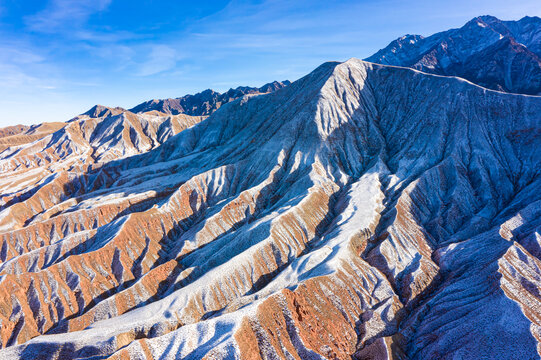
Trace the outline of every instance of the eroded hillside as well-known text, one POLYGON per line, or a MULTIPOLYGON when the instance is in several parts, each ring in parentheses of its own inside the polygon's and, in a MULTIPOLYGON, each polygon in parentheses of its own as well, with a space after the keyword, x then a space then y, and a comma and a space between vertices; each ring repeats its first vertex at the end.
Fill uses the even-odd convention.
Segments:
POLYGON ((325 63, 307 76, 271 94, 244 97, 227 104, 205 119, 179 115, 137 115, 127 112, 98 119, 80 118, 41 140, 1 152, 0 313, 1 358, 61 359, 66 358, 226 359, 477 358, 537 358, 540 353, 541 214, 541 97, 494 92, 461 80, 352 59, 344 63, 325 63))

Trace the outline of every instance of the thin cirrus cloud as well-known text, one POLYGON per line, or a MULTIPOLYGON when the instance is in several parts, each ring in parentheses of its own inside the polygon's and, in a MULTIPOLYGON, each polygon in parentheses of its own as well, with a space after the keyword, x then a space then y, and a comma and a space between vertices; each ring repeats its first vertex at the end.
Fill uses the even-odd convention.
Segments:
POLYGON ((175 68, 178 61, 182 58, 177 51, 173 48, 169 46, 165 45, 152 45, 146 60, 143 63, 137 64, 137 74, 140 76, 148 76, 156 74, 175 68))
POLYGON ((54 67, 48 64, 45 56, 41 55, 28 45, 21 41, 5 41, 0 44, 0 83, 2 83, 0 90, 0 94, 8 94, 14 91, 28 89, 27 93, 33 89, 52 89, 56 88, 55 81, 49 80, 49 75, 54 71, 54 67))
POLYGON ((214 87, 218 92, 241 85, 258 86, 274 80, 295 80, 326 61, 369 56, 396 38, 407 33, 426 35, 453 27, 459 27, 476 15, 491 14, 504 19, 517 19, 525 15, 541 15, 539 0, 521 0, 520 5, 504 0, 456 0, 452 2, 440 0, 300 0, 210 0, 202 2, 133 0, 29 0, 22 6, 13 1, 0 1, 0 126, 14 122, 35 123, 37 113, 40 121, 55 121, 68 119, 97 103, 128 108, 151 98, 176 97, 214 87), (24 103, 33 100, 34 107, 8 105, 24 103), (37 111, 46 108, 51 111, 37 111))
POLYGON ((66 28, 77 27, 86 22, 89 17, 93 14, 104 10, 109 6, 112 0, 51 0, 45 9, 35 14, 25 17, 25 22, 30 30, 47 33, 53 33, 66 28))

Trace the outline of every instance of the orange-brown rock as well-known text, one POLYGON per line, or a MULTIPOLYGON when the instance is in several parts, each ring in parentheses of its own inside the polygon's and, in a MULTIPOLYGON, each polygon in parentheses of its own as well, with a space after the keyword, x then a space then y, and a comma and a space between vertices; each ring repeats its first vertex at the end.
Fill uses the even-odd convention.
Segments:
POLYGON ((382 66, 351 59, 344 63, 326 63, 307 76, 271 94, 244 96, 221 107, 208 118, 166 114, 154 108, 142 113, 98 106, 31 142, 8 147, 0 155, 0 358, 78 359, 375 359, 534 358, 540 356, 541 216, 540 138, 534 129, 541 128, 541 98, 489 91, 459 79, 428 75, 410 69, 382 66))

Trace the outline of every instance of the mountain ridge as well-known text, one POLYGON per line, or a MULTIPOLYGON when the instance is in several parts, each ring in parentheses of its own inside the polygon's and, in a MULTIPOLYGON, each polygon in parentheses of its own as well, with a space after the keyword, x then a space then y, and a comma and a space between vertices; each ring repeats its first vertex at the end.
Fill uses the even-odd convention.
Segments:
MULTIPOLYGON (((541 180, 538 170, 541 160, 537 149, 541 143, 541 98, 488 90, 463 80, 351 59, 343 63, 327 62, 279 92, 239 98, 148 151, 133 156, 111 159, 98 168, 71 168, 75 175, 58 183, 60 198, 52 199, 54 212, 36 208, 48 195, 47 182, 21 186, 20 202, 3 204, 0 220, 15 206, 26 206, 29 212, 16 233, 0 233, 1 247, 0 320, 13 326, 0 332, 4 358, 123 357, 216 359, 277 357, 360 358, 381 356, 387 358, 538 357, 540 296, 527 290, 541 278, 540 243, 538 236, 541 180), (68 302, 61 289, 76 295, 68 302)), ((15 184, 4 179, 0 189, 13 189, 15 184)), ((0 167, 11 159, 0 157, 0 167)))
POLYGON ((536 95, 541 94, 541 19, 537 17, 525 17, 517 21, 502 21, 492 16, 481 16, 473 19, 460 28, 440 32, 425 38, 419 35, 407 35, 393 41, 387 46, 365 60, 372 62, 410 67, 442 75, 462 77, 488 88, 510 92, 536 95))
POLYGON ((290 84, 290 81, 286 80, 282 82, 275 81, 266 84, 258 88, 245 86, 240 86, 234 89, 232 88, 225 92, 221 93, 208 89, 193 95, 189 94, 178 98, 159 99, 155 99, 144 102, 130 109, 133 113, 145 112, 155 110, 165 113, 174 115, 182 113, 194 116, 207 116, 224 104, 247 94, 262 94, 272 92, 280 89, 290 84))

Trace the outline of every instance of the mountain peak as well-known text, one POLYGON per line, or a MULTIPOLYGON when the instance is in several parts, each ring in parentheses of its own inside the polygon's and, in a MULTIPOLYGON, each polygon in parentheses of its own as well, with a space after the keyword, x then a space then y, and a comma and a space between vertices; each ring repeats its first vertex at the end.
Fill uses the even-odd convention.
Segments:
POLYGON ((537 16, 525 16, 518 21, 520 22, 530 22, 537 23, 541 22, 541 17, 537 16))
POLYGON ((488 23, 502 22, 501 20, 494 16, 490 15, 481 15, 476 18, 488 23))
POLYGON ((97 104, 91 108, 87 111, 81 114, 81 115, 85 115, 91 118, 97 118, 112 115, 117 115, 126 110, 120 107, 109 107, 97 104))
POLYGON ((509 92, 535 95, 541 93, 541 24, 536 18, 524 18, 518 21, 503 21, 491 15, 484 15, 472 19, 461 28, 444 31, 425 38, 413 38, 405 36, 393 41, 385 48, 365 60, 370 62, 409 67, 441 75, 458 76, 488 88, 509 92), (505 38, 510 38, 509 42, 501 42, 505 38), (504 43, 508 44, 507 48, 501 47, 504 43), (521 49, 515 45, 520 44, 521 49))

